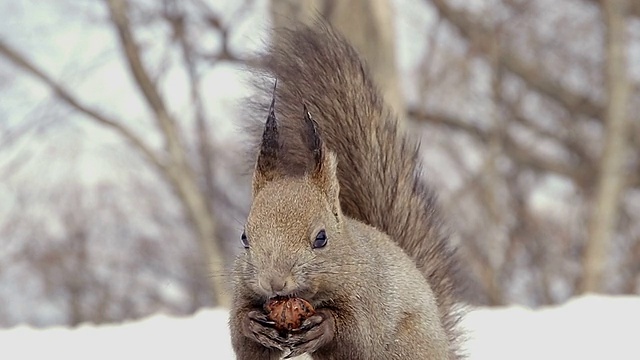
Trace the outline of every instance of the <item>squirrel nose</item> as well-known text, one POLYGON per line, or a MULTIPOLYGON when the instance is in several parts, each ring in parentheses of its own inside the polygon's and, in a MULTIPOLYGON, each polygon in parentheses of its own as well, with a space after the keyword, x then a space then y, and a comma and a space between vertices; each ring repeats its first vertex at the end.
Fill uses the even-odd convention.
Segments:
POLYGON ((272 277, 270 281, 271 288, 273 292, 279 292, 283 290, 286 286, 286 279, 283 277, 272 277))

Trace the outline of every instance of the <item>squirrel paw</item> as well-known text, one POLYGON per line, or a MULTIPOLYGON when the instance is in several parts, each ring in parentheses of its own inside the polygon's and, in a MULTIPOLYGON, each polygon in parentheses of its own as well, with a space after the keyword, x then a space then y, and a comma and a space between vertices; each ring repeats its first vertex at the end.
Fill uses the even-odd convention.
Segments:
POLYGON ((325 309, 317 309, 317 313, 304 321, 300 328, 295 330, 287 336, 286 343, 292 351, 284 358, 287 359, 306 353, 313 353, 321 347, 332 341, 335 333, 335 321, 333 316, 329 310, 325 309))
POLYGON ((254 310, 249 312, 245 318, 243 324, 244 335, 265 347, 281 350, 283 351, 287 347, 285 338, 275 329, 275 323, 269 319, 265 314, 258 310, 254 310))

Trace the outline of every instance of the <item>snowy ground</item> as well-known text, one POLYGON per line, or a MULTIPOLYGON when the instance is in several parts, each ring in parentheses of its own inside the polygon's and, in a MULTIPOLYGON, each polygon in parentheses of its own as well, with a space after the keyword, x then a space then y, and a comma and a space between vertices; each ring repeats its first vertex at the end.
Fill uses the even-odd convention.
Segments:
MULTIPOLYGON (((467 348, 470 360, 529 359, 640 359, 640 297, 614 297, 588 296, 575 299, 561 306, 541 309, 535 311, 520 307, 475 310, 469 313, 463 324, 469 330, 467 348)), ((90 359, 94 360, 133 359, 151 359, 230 360, 234 358, 230 346, 226 310, 203 310, 189 318, 177 318, 159 315, 135 322, 118 325, 100 326, 82 326, 74 330, 59 327, 40 330, 24 326, 0 330, 0 359, 43 359, 51 357, 68 360, 90 359)))

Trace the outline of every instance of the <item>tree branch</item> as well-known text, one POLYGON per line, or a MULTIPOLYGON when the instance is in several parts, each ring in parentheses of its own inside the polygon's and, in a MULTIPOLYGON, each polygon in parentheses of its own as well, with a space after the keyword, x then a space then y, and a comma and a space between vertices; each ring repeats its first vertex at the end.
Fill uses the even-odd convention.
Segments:
POLYGON ((197 239, 207 258, 209 269, 213 275, 211 279, 211 285, 214 291, 215 302, 222 306, 229 306, 231 301, 224 282, 221 276, 224 272, 224 258, 216 238, 216 226, 213 214, 205 199, 206 195, 199 186, 194 169, 190 165, 187 158, 186 150, 182 143, 175 120, 170 117, 165 104, 156 86, 151 79, 142 61, 140 49, 136 43, 132 33, 128 17, 128 8, 126 0, 106 0, 108 5, 112 20, 120 38, 120 42, 131 72, 140 90, 143 94, 149 106, 155 114, 156 121, 165 138, 170 158, 165 174, 176 192, 186 212, 188 218, 197 232, 197 239))
POLYGON ((9 60, 24 71, 35 77, 50 88, 54 93, 58 97, 71 107, 95 121, 116 131, 131 143, 149 159, 154 166, 160 170, 164 170, 164 165, 150 148, 136 135, 122 124, 106 115, 83 104, 58 83, 33 64, 17 51, 0 39, 0 53, 9 60))
MULTIPOLYGON (((505 133, 503 138, 504 154, 522 165, 538 171, 553 173, 564 176, 573 180, 580 184, 584 184, 588 178, 585 172, 567 163, 555 161, 539 155, 530 149, 524 147, 505 133)), ((409 109, 408 115, 415 120, 421 122, 427 122, 432 124, 444 126, 449 128, 467 133, 478 139, 484 143, 488 143, 491 139, 491 134, 489 131, 444 114, 433 113, 417 109, 409 109)))
POLYGON ((198 8, 198 11, 205 20, 205 23, 219 33, 221 44, 218 52, 211 54, 198 54, 199 56, 212 62, 226 61, 247 64, 253 66, 258 66, 259 62, 257 58, 243 58, 232 51, 230 47, 230 35, 232 30, 232 26, 236 26, 254 5, 255 0, 243 0, 241 4, 225 22, 220 15, 215 12, 207 2, 200 0, 192 0, 193 4, 198 8))
POLYGON ((134 77, 137 85, 146 99, 147 103, 156 116, 155 118, 168 144, 169 150, 173 157, 177 155, 173 153, 174 147, 179 145, 174 121, 169 115, 164 102, 141 60, 139 47, 135 41, 131 31, 128 16, 127 2, 124 0, 107 0, 112 20, 117 30, 125 57, 130 68, 131 73, 134 77), (176 145, 171 143, 176 141, 176 145))
POLYGON ((562 85, 555 79, 539 71, 540 67, 523 59, 513 52, 506 50, 492 48, 492 32, 484 26, 471 20, 469 16, 463 11, 456 10, 448 4, 446 0, 430 0, 440 14, 459 30, 461 34, 476 46, 485 52, 498 51, 498 64, 522 79, 531 87, 555 101, 559 103, 570 111, 575 113, 584 115, 595 119, 602 120, 604 112, 604 106, 583 95, 575 93, 562 85))
MULTIPOLYGON (((640 2, 637 0, 627 0, 627 3, 625 4, 626 8, 626 14, 632 16, 636 17, 640 17, 640 2)), ((589 0, 587 1, 600 7, 604 6, 603 5, 603 0, 589 0)), ((607 1, 609 0, 604 0, 607 1)))
POLYGON ((528 130, 543 138, 547 138, 552 140, 563 147, 566 152, 575 157, 582 163, 591 163, 592 158, 585 149, 583 144, 579 142, 574 138, 564 135, 560 132, 545 129, 534 121, 521 114, 517 106, 503 99, 501 104, 504 109, 509 112, 507 116, 516 123, 524 127, 528 130))
POLYGON ((200 78, 197 73, 197 67, 193 48, 188 38, 185 13, 181 9, 178 1, 174 0, 165 2, 165 9, 163 13, 164 18, 169 23, 173 30, 173 37, 179 44, 187 74, 189 80, 191 101, 195 110, 196 131, 195 131, 202 170, 202 175, 204 178, 205 191, 208 199, 207 204, 211 208, 211 202, 214 198, 215 191, 214 178, 214 171, 212 165, 212 159, 213 153, 211 144, 209 127, 206 121, 206 115, 200 91, 200 78))

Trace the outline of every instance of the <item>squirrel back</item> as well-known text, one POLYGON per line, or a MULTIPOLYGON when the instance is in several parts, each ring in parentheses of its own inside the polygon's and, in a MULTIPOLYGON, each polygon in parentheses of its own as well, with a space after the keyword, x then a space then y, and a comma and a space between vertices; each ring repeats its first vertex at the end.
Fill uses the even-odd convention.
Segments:
MULTIPOLYGON (((417 268, 427 281, 434 295, 441 324, 449 341, 451 358, 458 358, 459 333, 456 327, 459 317, 456 305, 455 257, 437 207, 434 194, 422 179, 418 142, 403 131, 396 116, 385 103, 368 70, 353 47, 340 35, 323 22, 318 22, 312 27, 300 25, 293 29, 277 29, 282 32, 271 49, 262 59, 263 70, 275 78, 277 82, 274 96, 277 107, 279 136, 286 140, 281 144, 279 164, 283 171, 292 174, 303 174, 313 161, 303 136, 305 123, 300 120, 303 105, 312 114, 326 147, 336 156, 340 206, 344 215, 367 224, 388 235, 414 262, 417 268)), ((260 142, 265 123, 257 122, 248 127, 256 142, 260 142)), ((262 93, 271 95, 272 85, 261 87, 262 93)), ((256 103, 260 114, 267 113, 263 103, 256 103)), ((256 120, 265 117, 253 115, 256 120)), ((257 143, 251 153, 256 153, 257 143)))

